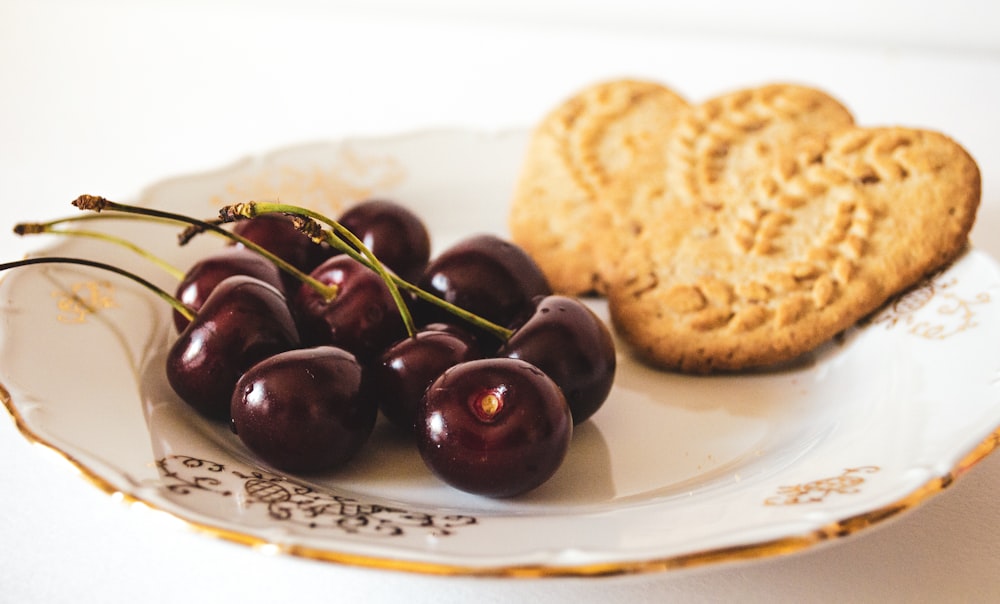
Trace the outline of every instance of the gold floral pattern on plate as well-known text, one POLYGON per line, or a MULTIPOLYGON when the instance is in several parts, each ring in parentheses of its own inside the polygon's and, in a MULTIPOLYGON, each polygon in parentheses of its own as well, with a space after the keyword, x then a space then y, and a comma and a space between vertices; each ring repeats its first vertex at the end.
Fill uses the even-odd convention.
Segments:
POLYGON ((331 491, 314 488, 281 475, 219 462, 186 455, 170 455, 157 460, 156 464, 162 476, 164 489, 177 496, 187 496, 197 492, 210 493, 218 497, 231 498, 244 508, 252 506, 260 507, 271 521, 313 530, 337 531, 348 534, 395 537, 414 531, 422 531, 437 538, 451 535, 460 528, 477 524, 475 516, 461 514, 435 515, 389 506, 364 502, 331 491))
POLYGON ((959 283, 957 278, 937 275, 899 297, 871 322, 876 325, 883 324, 890 328, 898 326, 905 329, 910 334, 930 340, 943 340, 975 327, 978 307, 991 302, 990 293, 986 291, 970 294, 957 291, 959 283))
POLYGON ((114 285, 107 281, 86 281, 72 284, 68 290, 62 289, 53 291, 51 295, 55 300, 58 311, 57 320, 61 323, 77 324, 85 322, 89 316, 102 310, 117 307, 114 285))
POLYGON ((407 171, 396 158, 386 155, 364 155, 350 148, 342 148, 330 162, 323 165, 295 166, 284 164, 270 166, 239 179, 232 180, 226 184, 224 194, 214 196, 211 200, 212 205, 219 206, 236 201, 260 200, 265 201, 280 201, 306 207, 324 213, 336 214, 352 202, 368 198, 377 192, 395 189, 406 177, 407 171))
POLYGON ((794 505, 823 502, 832 495, 849 495, 861 493, 861 486, 867 481, 862 475, 880 472, 880 467, 871 465, 852 468, 846 468, 840 475, 816 480, 796 485, 779 487, 777 494, 765 500, 765 505, 794 505))

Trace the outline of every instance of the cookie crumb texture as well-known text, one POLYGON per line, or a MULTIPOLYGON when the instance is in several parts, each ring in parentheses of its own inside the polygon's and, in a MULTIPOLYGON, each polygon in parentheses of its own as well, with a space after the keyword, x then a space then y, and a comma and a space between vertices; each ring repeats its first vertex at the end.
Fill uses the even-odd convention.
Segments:
MULTIPOLYGON (((965 249, 980 199, 980 174, 975 162, 960 145, 940 133, 898 127, 860 128, 837 99, 809 87, 776 84, 727 94, 694 107, 678 101, 644 108, 642 114, 660 112, 649 126, 631 110, 601 113, 599 136, 549 138, 547 160, 540 161, 537 133, 511 214, 514 238, 537 257, 557 288, 576 293, 590 290, 607 295, 615 328, 650 364, 692 373, 739 370, 785 362, 811 351, 881 306, 886 300, 952 261, 965 249), (654 158, 632 156, 632 162, 602 148, 635 139, 644 141, 635 147, 654 158), (533 196, 530 209, 523 207, 529 190, 573 194, 565 196, 533 196), (531 184, 544 176, 561 182, 557 185, 531 184), (593 241, 591 257, 574 251, 593 241), (530 226, 536 231, 526 242, 524 233, 530 226), (586 173, 589 190, 578 184, 586 173), (592 167, 581 172, 582 158, 592 167)), ((633 91, 634 81, 621 86, 633 91)))

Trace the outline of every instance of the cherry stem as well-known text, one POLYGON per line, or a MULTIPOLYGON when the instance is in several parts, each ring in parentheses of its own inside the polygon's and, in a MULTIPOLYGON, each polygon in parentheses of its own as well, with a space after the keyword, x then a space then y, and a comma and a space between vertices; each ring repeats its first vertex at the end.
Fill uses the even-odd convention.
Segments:
MULTIPOLYGON (((382 265, 354 234, 338 222, 307 208, 285 204, 252 201, 226 206, 220 210, 220 217, 225 222, 252 217, 267 213, 283 213, 300 217, 297 227, 318 242, 325 242, 335 247, 369 268, 378 272, 377 267, 382 265), (339 237, 333 232, 323 230, 315 221, 327 224, 337 233, 343 234, 343 238, 339 237), (370 258, 357 250, 367 251, 370 258)), ((383 271, 391 292, 397 288, 405 290, 428 302, 440 307, 463 320, 506 341, 513 335, 513 331, 490 321, 438 297, 410 283, 390 272, 383 271)), ((400 311, 405 321, 410 315, 408 308, 399 300, 400 311)))
POLYGON ((231 232, 214 223, 166 211, 114 202, 100 196, 82 195, 71 203, 82 210, 91 210, 99 213, 108 210, 190 225, 199 230, 211 231, 237 242, 268 259, 282 269, 313 288, 328 301, 334 299, 338 292, 337 286, 325 284, 305 273, 266 249, 246 238, 231 232))
MULTIPOLYGON (((292 214, 325 223, 331 227, 334 231, 321 233, 306 232, 315 241, 322 235, 324 241, 348 254, 378 274, 385 283, 398 309, 408 335, 412 337, 416 332, 416 327, 411 314, 393 276, 367 246, 345 227, 338 222, 328 218, 317 212, 301 207, 278 203, 258 202, 253 201, 224 207, 220 211, 220 217, 224 222, 237 218, 252 218, 261 214, 270 213, 292 214)), ((305 224, 296 224, 302 231, 305 224)))
POLYGON ((92 214, 65 216, 42 223, 47 226, 53 226, 69 222, 77 222, 117 220, 128 220, 148 222, 159 222, 165 224, 177 224, 176 220, 159 217, 136 215, 138 214, 123 214, 92 214))
POLYGON ((0 271, 5 271, 9 269, 33 265, 46 264, 74 264, 96 268, 112 272, 132 280, 158 296, 169 304, 189 321, 193 321, 196 315, 193 311, 173 295, 147 280, 128 271, 107 263, 72 257, 51 256, 45 257, 29 258, 0 264, 0 271))
POLYGON ((55 228, 57 224, 68 222, 72 219, 61 219, 45 223, 20 223, 14 226, 14 232, 19 235, 48 234, 75 236, 100 240, 122 246, 155 264, 176 279, 181 280, 185 277, 184 272, 155 255, 128 240, 106 233, 81 229, 73 229, 55 228))
MULTIPOLYGON (((36 223, 47 226, 55 226, 63 223, 87 221, 126 220, 131 220, 176 225, 178 220, 171 218, 128 213, 110 214, 98 213, 92 214, 66 216, 43 223, 36 223)), ((206 230, 203 226, 188 224, 187 228, 177 236, 179 245, 186 245, 190 239, 206 230)), ((221 235, 227 239, 232 239, 225 234, 214 231, 212 235, 221 235)), ((218 219, 203 220, 203 222, 219 223, 218 219)), ((33 227, 35 223, 24 223, 29 227, 33 227)))

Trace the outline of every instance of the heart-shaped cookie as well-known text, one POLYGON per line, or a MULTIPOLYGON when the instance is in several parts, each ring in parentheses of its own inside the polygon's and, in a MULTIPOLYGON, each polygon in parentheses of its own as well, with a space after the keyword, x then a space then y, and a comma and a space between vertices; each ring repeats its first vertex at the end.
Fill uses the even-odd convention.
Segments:
MULTIPOLYGON (((800 86, 774 85, 731 93, 698 105, 673 110, 656 144, 658 172, 647 177, 624 168, 628 181, 610 178, 604 183, 623 214, 599 227, 616 230, 611 261, 600 264, 614 324, 639 353, 657 366, 694 372, 742 369, 790 360, 814 348, 867 315, 892 296, 954 259, 964 248, 979 203, 980 177, 976 164, 963 148, 940 133, 904 128, 858 128, 838 101, 816 90, 800 86)), ((596 156, 594 173, 613 173, 596 156)), ((594 147, 576 150, 579 157, 594 157, 594 147)), ((598 197, 595 206, 605 207, 607 202, 598 197)))
POLYGON ((621 249, 627 247, 636 229, 631 219, 634 192, 662 186, 663 164, 662 144, 667 138, 680 111, 687 108, 687 102, 679 95, 657 83, 621 80, 591 86, 563 103, 543 119, 531 139, 509 218, 512 238, 527 250, 541 266, 554 289, 564 294, 604 293, 621 249))

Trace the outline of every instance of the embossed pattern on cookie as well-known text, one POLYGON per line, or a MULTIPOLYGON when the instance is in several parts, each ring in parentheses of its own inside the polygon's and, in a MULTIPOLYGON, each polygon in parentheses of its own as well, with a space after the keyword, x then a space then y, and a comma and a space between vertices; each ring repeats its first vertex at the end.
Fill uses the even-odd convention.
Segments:
POLYGON ((588 88, 548 115, 533 137, 511 211, 511 235, 537 259, 556 289, 565 293, 607 293, 614 325, 635 350, 657 366, 694 372, 743 369, 786 361, 813 349, 859 320, 895 294, 956 257, 964 248, 980 199, 980 174, 974 161, 959 144, 936 132, 904 128, 859 128, 841 102, 814 88, 780 83, 732 92, 692 107, 668 89, 646 82, 618 81, 588 88))
MULTIPOLYGON (((786 361, 812 349, 858 321, 890 297, 957 256, 964 247, 979 201, 979 173, 974 162, 960 146, 938 133, 900 128, 827 128, 825 137, 811 122, 818 105, 797 97, 785 114, 757 115, 752 132, 765 132, 769 120, 780 120, 786 135, 778 142, 766 133, 754 141, 751 132, 701 125, 699 138, 673 138, 670 153, 684 155, 683 162, 668 158, 667 168, 677 172, 667 179, 677 185, 643 211, 683 217, 645 230, 625 263, 636 267, 609 295, 613 319, 629 342, 656 365, 690 371, 734 370, 786 361), (731 296, 711 296, 702 285, 707 276, 728 285, 731 296), (704 231, 707 223, 716 236, 709 238, 685 236, 683 231, 704 231), (793 128, 796 114, 810 118, 793 128), (712 133, 728 133, 723 144, 712 133)), ((708 103, 746 107, 744 90, 737 103, 726 97, 708 103)), ((697 120, 698 109, 680 123, 697 120)))
POLYGON ((635 196, 660 196, 663 190, 661 146, 676 113, 687 106, 686 101, 666 87, 650 82, 623 80, 593 85, 566 101, 544 119, 533 134, 515 195, 509 220, 512 238, 536 259, 556 291, 569 294, 604 292, 619 256, 620 249, 639 227, 629 210, 635 196))

